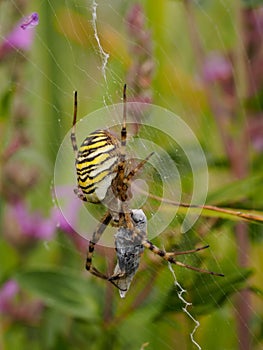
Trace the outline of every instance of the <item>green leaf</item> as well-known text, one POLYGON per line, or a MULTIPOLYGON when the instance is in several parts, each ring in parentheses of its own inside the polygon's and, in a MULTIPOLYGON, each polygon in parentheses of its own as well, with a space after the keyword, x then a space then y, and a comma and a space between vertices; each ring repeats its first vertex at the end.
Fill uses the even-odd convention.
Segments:
POLYGON ((1 276, 5 276, 9 274, 12 270, 16 268, 16 267, 19 262, 19 257, 16 250, 7 242, 3 239, 1 239, 0 242, 0 253, 1 251, 0 258, 0 274, 1 276))
MULTIPOLYGON (((207 314, 212 312, 224 303, 230 296, 243 288, 247 280, 252 274, 252 269, 242 269, 235 273, 233 273, 224 277, 213 277, 210 275, 199 275, 191 286, 186 288, 186 292, 183 296, 187 302, 192 303, 191 313, 194 315, 207 314)), ((168 312, 182 312, 182 308, 186 306, 178 296, 180 291, 179 287, 174 286, 170 291, 161 309, 161 314, 168 312)))
POLYGON ((258 297, 263 298, 263 290, 255 286, 251 286, 250 285, 249 290, 258 296, 258 297))
POLYGON ((253 8, 259 6, 263 4, 263 0, 242 0, 242 2, 244 7, 253 8))
POLYGON ((9 113, 12 100, 13 96, 15 92, 15 88, 11 86, 2 94, 2 95, 0 99, 0 119, 4 119, 8 118, 10 113, 9 113))
POLYGON ((227 203, 234 203, 249 197, 254 193, 255 189, 260 188, 263 180, 262 175, 258 176, 251 176, 245 179, 230 182, 231 183, 221 187, 219 189, 208 195, 207 200, 208 203, 214 203, 217 205, 227 203))
POLYGON ((69 269, 61 269, 57 270, 53 269, 24 271, 14 276, 21 286, 34 294, 41 299, 48 305, 62 311, 70 316, 75 317, 92 320, 98 318, 99 314, 99 299, 102 302, 97 286, 92 285, 90 279, 89 281, 69 269))
POLYGON ((251 269, 243 269, 231 274, 227 274, 222 278, 212 278, 208 275, 204 276, 198 276, 195 285, 198 287, 191 291, 192 299, 191 297, 194 307, 193 313, 197 314, 202 314, 209 313, 223 304, 231 295, 244 288, 245 284, 248 279, 253 273, 251 269))

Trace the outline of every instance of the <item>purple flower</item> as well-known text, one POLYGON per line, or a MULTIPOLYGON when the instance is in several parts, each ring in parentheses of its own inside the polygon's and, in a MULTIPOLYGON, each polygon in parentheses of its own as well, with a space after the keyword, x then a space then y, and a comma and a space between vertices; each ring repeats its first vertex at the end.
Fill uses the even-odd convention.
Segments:
MULTIPOLYGON (((67 218, 65 217, 59 208, 54 208, 53 211, 53 217, 57 224, 57 227, 68 235, 80 252, 85 252, 87 248, 87 240, 85 239, 76 232, 70 224, 76 215, 78 211, 75 206, 74 209, 71 205, 72 208, 67 208, 67 218), (72 219, 70 221, 70 215, 72 219)), ((79 199, 79 203, 81 204, 81 202, 79 199)))
POLYGON ((207 57, 203 67, 203 76, 204 80, 210 83, 212 83, 218 81, 224 81, 231 77, 232 77, 232 68, 231 64, 227 58, 220 54, 216 52, 211 52, 207 57))
POLYGON ((79 213, 82 203, 73 193, 72 188, 64 187, 62 186, 58 189, 56 189, 56 195, 68 201, 63 210, 63 214, 58 207, 54 206, 47 217, 43 216, 40 211, 34 210, 30 210, 27 205, 23 200, 20 200, 8 205, 4 217, 4 232, 7 239, 16 246, 21 248, 25 248, 29 247, 37 241, 40 240, 50 240, 55 234, 58 228, 66 233, 67 233, 77 246, 82 250, 85 245, 85 249, 87 241, 76 233, 73 227, 76 227, 79 213))
POLYGON ((36 24, 37 26, 39 22, 38 13, 32 13, 31 15, 25 18, 17 24, 13 30, 6 36, 4 40, 0 46, 0 59, 4 58, 8 54, 19 49, 24 50, 29 50, 31 47, 33 42, 36 24))
POLYGON ((56 226, 63 231, 71 234, 71 233, 75 232, 74 231, 72 227, 61 211, 57 206, 56 208, 54 208, 52 212, 52 216, 55 222, 56 222, 56 226))
POLYGON ((58 207, 54 207, 52 211, 52 215, 53 219, 56 223, 57 228, 68 234, 78 249, 83 252, 86 251, 87 245, 87 241, 82 237, 73 229, 77 227, 77 222, 80 209, 82 205, 81 201, 77 197, 73 192, 72 188, 67 186, 59 186, 54 189, 54 194, 58 200, 58 198, 62 199, 66 204, 63 209, 63 213, 58 207))
POLYGON ((38 300, 32 300, 27 297, 24 293, 21 293, 21 289, 15 280, 10 279, 4 284, 0 290, 0 314, 5 315, 14 320, 17 321, 19 320, 30 324, 34 324, 39 321, 42 314, 43 308, 43 303, 38 300))
POLYGON ((144 27, 145 17, 144 15, 142 6, 139 4, 134 4, 128 14, 127 19, 127 26, 129 31, 136 36, 139 35, 137 34, 144 31, 144 27))
POLYGON ((21 25, 19 26, 24 30, 29 29, 35 27, 39 22, 39 18, 37 13, 32 13, 31 15, 25 18, 24 19, 21 25))
POLYGON ((71 234, 71 233, 75 232, 72 226, 76 227, 76 225, 78 218, 80 208, 82 204, 81 202, 73 192, 72 188, 68 186, 58 186, 54 188, 54 196, 59 202, 61 201, 65 204, 62 212, 59 207, 54 207, 52 211, 52 216, 55 222, 57 227, 66 232, 71 234))
MULTIPOLYGON (((153 57, 153 45, 151 32, 147 27, 143 7, 137 3, 132 6, 128 12, 126 18, 126 25, 129 37, 131 43, 130 48, 131 57, 133 62, 128 71, 127 82, 129 89, 135 91, 134 101, 139 102, 152 103, 152 92, 151 88, 155 64, 153 57)), ((136 117, 138 119, 142 117, 140 110, 136 117)), ((137 129, 139 125, 137 122, 136 129, 137 129)))
POLYGON ((56 232, 56 223, 53 217, 43 217, 39 211, 30 211, 27 206, 26 203, 21 200, 11 204, 7 208, 5 214, 4 230, 6 238, 15 245, 19 247, 25 247, 29 246, 34 243, 38 240, 50 240, 56 232))
POLYGON ((253 117, 250 117, 248 121, 248 134, 250 138, 252 144, 254 148, 257 152, 262 153, 263 151, 263 123, 262 116, 259 112, 259 114, 257 114, 253 117))
POLYGON ((12 280, 9 280, 4 284, 0 290, 0 312, 3 313, 8 311, 10 304, 13 300, 13 299, 17 294, 19 290, 19 287, 16 281, 12 280))
POLYGON ((53 218, 43 218, 41 214, 37 211, 33 212, 29 212, 24 203, 22 202, 18 202, 13 206, 14 212, 14 217, 16 218, 21 230, 24 235, 32 238, 41 239, 47 239, 45 240, 51 239, 54 234, 56 230, 56 224, 53 218))

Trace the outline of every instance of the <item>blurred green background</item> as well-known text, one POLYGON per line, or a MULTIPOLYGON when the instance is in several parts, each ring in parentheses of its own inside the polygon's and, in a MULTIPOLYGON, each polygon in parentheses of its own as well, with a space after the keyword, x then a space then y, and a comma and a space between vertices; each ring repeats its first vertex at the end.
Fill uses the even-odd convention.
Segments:
MULTIPOLYGON (((263 262, 262 198, 263 112, 262 101, 263 71, 263 1, 206 1, 103 1, 61 0, 51 1, 1 0, 0 5, 0 122, 1 144, 0 212, 1 222, 0 253, 0 349, 164 349, 263 349, 263 262), (57 209, 53 192, 54 167, 58 150, 72 124, 73 90, 79 90, 78 118, 82 118, 95 110, 121 101, 124 81, 128 84, 128 101, 149 102, 167 109, 180 116, 194 132, 200 143, 207 159, 209 178, 207 205, 220 206, 223 210, 207 208, 193 227, 185 235, 179 230, 186 210, 167 203, 166 211, 179 210, 169 228, 153 242, 168 251, 191 249, 208 244, 211 248, 194 255, 183 256, 181 261, 194 266, 225 273, 224 278, 201 274, 178 267, 174 268, 177 280, 173 276, 166 263, 149 252, 144 252, 139 270, 125 299, 121 299, 116 288, 90 275, 83 269, 88 242, 74 232, 57 209), (28 48, 14 46, 7 53, 4 43, 17 23, 33 12, 39 13, 39 24, 33 28, 34 37, 28 48), (186 306, 180 295, 190 304, 187 308, 196 321, 183 310, 186 306), (109 55, 106 64, 103 52, 109 55), (223 208, 231 208, 232 215, 223 208), (246 222, 240 212, 246 215, 246 222)), ((191 171, 170 140, 157 133, 150 136, 160 142, 177 165, 181 174, 184 201, 191 197, 192 183, 191 171)), ((95 265, 105 272, 114 267, 115 250, 99 246, 95 255, 95 265)), ((149 218, 160 203, 155 199, 150 199, 143 209, 149 218)), ((160 196, 159 179, 148 170, 141 174, 157 184, 151 188, 160 196)), ((63 165, 66 178, 74 168, 73 153, 63 165)), ((77 220, 78 204, 76 200, 67 210, 73 221, 77 220)), ((71 190, 63 187, 60 193, 67 199, 71 190)), ((103 208, 93 208, 99 218, 103 208)), ((92 230, 87 221, 87 231, 92 230)))

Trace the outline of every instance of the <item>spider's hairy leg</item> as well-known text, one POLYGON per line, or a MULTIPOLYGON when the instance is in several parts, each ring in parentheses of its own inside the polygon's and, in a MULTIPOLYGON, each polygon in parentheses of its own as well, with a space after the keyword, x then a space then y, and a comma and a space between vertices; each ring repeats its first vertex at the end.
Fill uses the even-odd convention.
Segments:
POLYGON ((126 143, 127 135, 126 123, 127 115, 127 106, 126 89, 126 84, 124 84, 123 91, 123 120, 121 132, 121 138, 122 154, 126 153, 125 152, 126 143))
POLYGON ((87 202, 88 201, 86 197, 83 193, 81 189, 79 187, 74 189, 74 193, 75 193, 77 197, 83 201, 87 202))
POLYGON ((125 179, 125 182, 129 182, 137 173, 145 164, 154 153, 155 152, 152 152, 133 169, 131 170, 125 179))
POLYGON ((108 280, 108 276, 107 276, 99 271, 94 267, 92 265, 92 260, 95 247, 95 246, 99 240, 103 233, 106 227, 110 222, 112 218, 111 212, 107 211, 105 215, 104 215, 92 236, 92 238, 89 243, 86 261, 86 268, 89 272, 98 277, 104 279, 108 280))
MULTIPOLYGON (((134 228, 134 221, 132 219, 131 215, 132 211, 129 208, 128 204, 126 202, 122 202, 121 205, 121 217, 122 217, 124 221, 123 222, 125 225, 129 230, 133 230, 134 228)), ((122 225, 123 227, 123 224, 122 225)))
POLYGON ((75 155, 75 159, 77 159, 78 149, 76 138, 76 129, 77 111, 77 91, 74 91, 74 106, 73 121, 71 135, 71 141, 73 150, 75 155))
POLYGON ((215 273, 215 272, 199 268, 186 264, 176 260, 174 257, 176 255, 181 255, 185 253, 186 254, 198 251, 207 248, 207 246, 195 249, 191 251, 182 252, 178 252, 179 254, 174 253, 166 252, 162 250, 156 246, 151 242, 148 240, 144 240, 142 243, 144 247, 150 250, 155 254, 159 255, 161 257, 165 260, 176 265, 202 273, 204 273, 212 275, 224 277, 224 274, 219 273, 215 273))
POLYGON ((167 252, 166 253, 166 254, 171 256, 184 255, 193 253, 209 248, 209 245, 205 245, 207 246, 203 246, 195 249, 184 251, 167 252))

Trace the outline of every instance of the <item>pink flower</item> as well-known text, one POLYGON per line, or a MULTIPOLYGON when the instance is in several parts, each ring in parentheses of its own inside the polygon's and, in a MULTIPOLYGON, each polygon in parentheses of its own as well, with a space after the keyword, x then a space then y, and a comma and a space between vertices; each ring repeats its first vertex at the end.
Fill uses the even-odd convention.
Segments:
POLYGON ((7 312, 11 303, 13 299, 17 294, 19 290, 19 287, 16 281, 12 280, 9 280, 4 284, 0 290, 0 312, 2 313, 7 312))
POLYGON ((32 28, 39 24, 39 18, 37 13, 32 13, 31 15, 25 18, 24 19, 20 27, 24 30, 32 28))
MULTIPOLYGON (((155 65, 153 57, 153 45, 151 31, 147 28, 144 11, 142 5, 138 4, 132 5, 126 17, 126 25, 129 37, 131 43, 130 48, 131 56, 133 61, 128 72, 127 81, 129 89, 135 91, 134 101, 139 102, 152 103, 152 94, 151 87, 155 65)), ((136 129, 139 126, 137 122, 136 129)))
POLYGON ((232 67, 230 61, 225 57, 223 55, 216 52, 211 52, 207 57, 203 67, 203 77, 205 81, 210 82, 222 81, 226 80, 232 76, 232 67))
POLYGON ((67 204, 62 212, 59 207, 54 207, 52 211, 52 215, 53 219, 56 223, 57 228, 58 228, 68 235, 80 252, 85 252, 87 248, 87 241, 73 229, 77 227, 77 222, 79 213, 82 203, 74 194, 73 200, 72 197, 73 191, 71 187, 63 186, 59 186, 54 189, 55 195, 56 197, 65 200, 67 204))
POLYGON ((144 27, 145 17, 144 15, 142 6, 139 4, 134 4, 128 14, 127 19, 127 24, 128 30, 132 33, 136 35, 141 32, 144 31, 144 27))
POLYGON ((21 293, 21 290, 18 284, 15 280, 10 279, 4 284, 0 290, 0 314, 5 315, 14 320, 17 321, 19 320, 30 324, 34 324, 39 321, 42 314, 43 308, 43 304, 41 301, 29 299, 24 293, 21 293))
POLYGON ((51 240, 57 231, 59 229, 69 235, 69 236, 80 249, 87 245, 87 241, 76 233, 73 227, 76 227, 80 208, 82 204, 80 200, 73 194, 73 199, 68 195, 73 192, 72 188, 69 188, 61 186, 61 188, 56 189, 56 195, 64 199, 70 198, 62 213, 60 209, 56 206, 52 207, 48 215, 44 216, 39 210, 30 210, 24 200, 18 200, 15 202, 7 205, 4 217, 4 233, 7 240, 20 248, 29 248, 33 244, 40 240, 51 240))
POLYGON ((39 22, 39 18, 37 13, 32 13, 31 15, 25 18, 17 24, 13 30, 6 36, 4 40, 0 46, 0 59, 4 58, 8 54, 19 49, 24 50, 29 50, 32 45, 34 37, 35 29, 39 22))
POLYGON ((53 197, 54 196, 58 202, 62 201, 66 203, 64 207, 62 212, 59 207, 54 207, 52 210, 52 214, 53 220, 57 223, 57 227, 63 231, 70 234, 75 232, 73 227, 75 227, 77 222, 80 208, 82 204, 81 202, 73 192, 72 188, 68 186, 57 186, 54 189, 53 197))
POLYGON ((48 217, 44 217, 39 211, 33 210, 29 210, 25 202, 21 200, 7 206, 4 218, 4 233, 6 238, 15 245, 19 247, 28 247, 35 243, 36 241, 41 240, 49 240, 53 237, 56 232, 56 222, 52 216, 48 217))
POLYGON ((56 224, 53 218, 44 218, 40 213, 36 211, 30 212, 26 207, 24 203, 18 201, 13 207, 14 213, 14 217, 17 221, 23 235, 33 238, 47 240, 51 239, 54 234, 56 230, 56 224))

